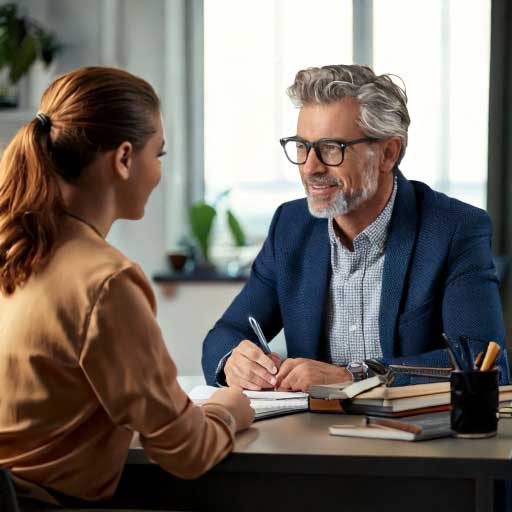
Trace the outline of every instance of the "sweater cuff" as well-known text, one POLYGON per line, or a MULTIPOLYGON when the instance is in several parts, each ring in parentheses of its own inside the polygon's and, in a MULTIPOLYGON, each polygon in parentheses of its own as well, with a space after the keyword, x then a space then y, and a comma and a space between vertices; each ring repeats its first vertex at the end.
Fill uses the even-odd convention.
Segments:
POLYGON ((201 406, 206 416, 210 418, 215 419, 224 426, 226 431, 228 432, 233 442, 234 442, 234 437, 237 431, 237 426, 236 421, 233 415, 229 412, 227 408, 222 405, 214 403, 208 402, 201 406))

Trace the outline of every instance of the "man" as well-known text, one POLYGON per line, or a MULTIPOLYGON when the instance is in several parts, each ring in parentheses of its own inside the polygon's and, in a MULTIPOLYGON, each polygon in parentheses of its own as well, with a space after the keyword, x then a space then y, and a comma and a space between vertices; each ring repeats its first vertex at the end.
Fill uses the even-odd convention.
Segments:
MULTIPOLYGON (((307 197, 281 205, 274 215, 266 242, 255 261, 247 284, 204 340, 202 365, 208 383, 226 384, 255 390, 271 387, 286 390, 308 390, 312 384, 358 379, 366 375, 365 359, 377 359, 396 373, 395 384, 414 384, 440 373, 431 368, 451 368, 442 334, 446 333, 457 345, 460 336, 470 337, 471 358, 492 339, 504 346, 504 329, 498 290, 498 283, 490 251, 491 224, 486 212, 434 191, 423 183, 408 181, 397 168, 407 148, 407 131, 410 122, 405 92, 386 75, 376 76, 369 67, 336 65, 299 71, 287 94, 300 108, 296 136, 280 140, 288 159, 298 166, 307 197), (249 314, 255 317, 270 340, 284 327, 289 359, 282 361, 278 354, 265 355, 247 321, 249 314)), ((498 362, 502 384, 508 382, 508 368, 504 349, 498 362)))

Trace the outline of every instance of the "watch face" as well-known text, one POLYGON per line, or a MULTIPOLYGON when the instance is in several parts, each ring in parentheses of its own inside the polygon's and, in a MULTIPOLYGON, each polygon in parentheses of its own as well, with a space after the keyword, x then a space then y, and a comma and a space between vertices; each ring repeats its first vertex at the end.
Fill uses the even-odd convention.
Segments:
POLYGON ((353 375, 354 381, 361 380, 365 378, 367 374, 367 370, 368 368, 366 364, 364 362, 360 361, 356 361, 349 363, 347 366, 348 371, 353 375))

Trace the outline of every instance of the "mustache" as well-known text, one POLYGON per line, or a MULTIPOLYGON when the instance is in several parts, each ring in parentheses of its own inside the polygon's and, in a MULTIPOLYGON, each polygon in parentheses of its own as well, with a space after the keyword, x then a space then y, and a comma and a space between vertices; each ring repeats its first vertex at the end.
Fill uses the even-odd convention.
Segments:
POLYGON ((308 185, 315 186, 343 186, 343 185, 342 181, 336 178, 332 177, 313 177, 306 180, 306 184, 308 185))

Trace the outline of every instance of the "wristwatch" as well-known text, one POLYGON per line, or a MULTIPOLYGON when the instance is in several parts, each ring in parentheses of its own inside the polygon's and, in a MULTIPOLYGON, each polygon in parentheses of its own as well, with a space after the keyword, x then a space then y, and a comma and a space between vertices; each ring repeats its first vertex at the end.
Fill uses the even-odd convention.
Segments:
POLYGON ((368 377, 368 371, 369 367, 365 362, 361 360, 356 360, 358 361, 353 361, 348 364, 346 368, 352 376, 354 382, 362 380, 368 377))

